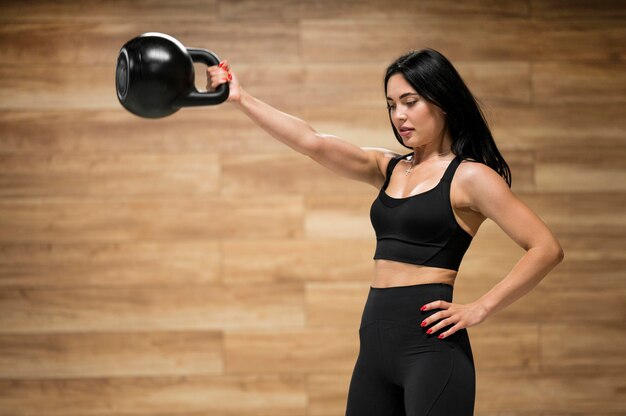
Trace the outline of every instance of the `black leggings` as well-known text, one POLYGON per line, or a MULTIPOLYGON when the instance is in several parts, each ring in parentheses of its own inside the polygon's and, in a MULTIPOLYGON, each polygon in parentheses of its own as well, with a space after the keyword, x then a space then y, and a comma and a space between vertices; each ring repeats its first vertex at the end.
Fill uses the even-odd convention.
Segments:
POLYGON ((475 395, 475 368, 468 334, 465 328, 443 339, 437 339, 438 335, 453 326, 453 323, 429 335, 426 331, 433 323, 424 328, 420 326, 421 321, 441 309, 419 311, 422 305, 438 299, 452 301, 453 287, 442 282, 416 285, 384 288, 370 288, 359 329, 360 349, 350 383, 345 416, 473 416, 475 395))

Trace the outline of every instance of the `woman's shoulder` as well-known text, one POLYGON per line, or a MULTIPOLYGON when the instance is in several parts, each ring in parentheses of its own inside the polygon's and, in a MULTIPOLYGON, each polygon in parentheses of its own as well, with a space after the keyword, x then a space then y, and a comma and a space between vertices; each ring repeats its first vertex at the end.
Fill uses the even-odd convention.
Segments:
POLYGON ((503 177, 498 174, 493 168, 483 163, 470 158, 464 158, 461 161, 454 175, 457 183, 464 189, 487 189, 496 190, 504 187, 509 188, 503 177))

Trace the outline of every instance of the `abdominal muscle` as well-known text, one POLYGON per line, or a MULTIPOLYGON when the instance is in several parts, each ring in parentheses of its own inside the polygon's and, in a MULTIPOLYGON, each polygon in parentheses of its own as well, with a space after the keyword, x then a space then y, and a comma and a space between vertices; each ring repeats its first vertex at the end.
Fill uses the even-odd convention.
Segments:
POLYGON ((448 284, 454 287, 454 282, 456 277, 457 271, 435 267, 423 266, 381 259, 382 260, 375 260, 374 269, 374 279, 370 285, 375 288, 383 288, 399 286, 406 286, 433 283, 441 283, 448 284))

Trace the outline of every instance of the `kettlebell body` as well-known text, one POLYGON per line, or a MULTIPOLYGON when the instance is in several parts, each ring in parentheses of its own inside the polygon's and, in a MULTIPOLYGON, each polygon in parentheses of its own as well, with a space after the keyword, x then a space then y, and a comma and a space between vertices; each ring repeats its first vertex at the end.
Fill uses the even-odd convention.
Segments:
POLYGON ((221 84, 214 92, 199 92, 195 86, 195 74, 193 62, 202 62, 209 66, 220 64, 219 58, 212 52, 205 49, 187 48, 176 39, 169 35, 156 32, 148 32, 129 40, 120 50, 117 61, 116 74, 116 87, 118 100, 127 110, 136 115, 147 118, 159 118, 171 115, 183 107, 192 106, 217 105, 227 100, 229 94, 228 83, 221 84))

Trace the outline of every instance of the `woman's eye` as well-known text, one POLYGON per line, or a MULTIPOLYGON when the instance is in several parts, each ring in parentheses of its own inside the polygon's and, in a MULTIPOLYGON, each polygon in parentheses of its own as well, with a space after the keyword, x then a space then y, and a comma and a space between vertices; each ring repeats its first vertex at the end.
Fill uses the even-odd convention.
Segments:
MULTIPOLYGON (((387 109, 390 110, 396 107, 394 106, 396 105, 387 105, 387 109)), ((408 102, 405 104, 409 106, 414 104, 418 101, 413 101, 412 102, 408 102)))

